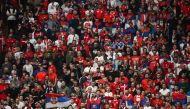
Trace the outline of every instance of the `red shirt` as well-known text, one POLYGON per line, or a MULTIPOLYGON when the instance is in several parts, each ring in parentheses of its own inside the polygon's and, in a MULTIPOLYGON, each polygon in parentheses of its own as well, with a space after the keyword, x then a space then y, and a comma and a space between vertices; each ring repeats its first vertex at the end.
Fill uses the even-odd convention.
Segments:
POLYGON ((80 12, 81 18, 85 18, 85 11, 87 10, 83 9, 80 9, 80 12))
POLYGON ((179 82, 182 82, 182 79, 186 80, 185 81, 185 83, 187 83, 188 85, 189 81, 188 77, 185 77, 185 78, 179 78, 179 82))
POLYGON ((97 9, 96 11, 95 9, 95 14, 96 18, 101 19, 103 19, 104 11, 101 9, 97 9))
POLYGON ((27 60, 31 60, 34 56, 34 53, 31 51, 26 51, 24 54, 24 55, 27 60))
POLYGON ((110 14, 108 14, 104 16, 105 24, 105 26, 112 26, 113 22, 114 16, 110 14))
POLYGON ((143 39, 142 36, 138 36, 137 39, 137 45, 139 48, 142 44, 143 39))
POLYGON ((180 91, 174 91, 172 94, 172 99, 175 100, 178 98, 179 92, 180 91))
POLYGON ((151 71, 154 71, 156 67, 157 63, 156 61, 152 61, 151 63, 150 61, 149 67, 151 71))
POLYGON ((155 99, 152 101, 152 105, 155 105, 153 106, 157 105, 162 106, 163 104, 163 100, 159 99, 155 99))
POLYGON ((108 36, 105 36, 104 41, 104 43, 108 43, 109 41, 109 40, 108 36))
POLYGON ((96 27, 95 32, 98 32, 99 27, 100 29, 101 23, 102 22, 96 21, 94 23, 95 27, 94 25, 95 29, 96 27))
POLYGON ((132 56, 131 58, 132 64, 136 62, 140 62, 140 56, 132 56))
POLYGON ((84 39, 83 39, 85 44, 88 44, 89 38, 90 40, 90 35, 88 33, 84 33, 84 39))
POLYGON ((112 109, 119 109, 120 105, 120 101, 117 99, 115 99, 111 101, 112 107, 112 109))
POLYGON ((129 13, 126 15, 126 19, 132 19, 133 13, 129 13))
POLYGON ((87 55, 90 56, 90 49, 89 45, 84 44, 86 45, 84 47, 86 48, 84 48, 87 55))
POLYGON ((124 95, 122 96, 122 100, 126 100, 124 101, 130 100, 131 101, 132 100, 133 102, 133 95, 129 93, 130 94, 124 95))
POLYGON ((148 84, 149 80, 150 79, 143 79, 142 82, 142 86, 144 90, 147 90, 149 86, 148 84))
POLYGON ((189 5, 186 5, 182 6, 182 13, 185 14, 189 15, 190 13, 190 6, 189 5))
POLYGON ((123 5, 119 8, 123 11, 126 11, 127 10, 127 6, 125 5, 123 5))
MULTIPOLYGON (((8 84, 7 84, 3 83, 5 84, 0 84, 0 91, 3 91, 7 89, 8 88, 8 84)), ((6 100, 8 95, 7 93, 1 93, 0 95, 0 99, 2 99, 6 100)))
POLYGON ((80 103, 80 99, 76 97, 72 98, 73 100, 77 105, 77 106, 81 105, 78 103, 80 103))
POLYGON ((44 0, 43 5, 44 10, 47 10, 48 8, 49 1, 48 3, 48 1, 50 0, 44 0))
POLYGON ((27 40, 22 38, 20 39, 20 43, 21 47, 25 46, 23 45, 26 44, 27 40))
POLYGON ((82 63, 84 59, 84 57, 80 56, 75 59, 80 63, 82 63))
POLYGON ((6 45, 7 48, 11 48, 14 42, 15 44, 16 40, 15 38, 8 38, 6 39, 6 43, 7 47, 6 45))
POLYGON ((43 57, 43 53, 44 55, 43 51, 39 50, 37 51, 36 52, 36 53, 38 57, 38 59, 43 57))
POLYGON ((170 67, 170 63, 168 61, 164 61, 161 65, 162 68, 169 68, 170 67))
POLYGON ((90 98, 92 99, 88 101, 91 103, 96 104, 100 104, 101 102, 100 98, 96 98, 98 97, 94 98, 90 98))
POLYGON ((61 19, 60 24, 62 26, 67 26, 68 24, 68 22, 66 21, 62 21, 61 19))
POLYGON ((42 84, 43 84, 46 76, 46 72, 38 72, 36 76, 36 79, 42 84))
POLYGON ((100 33, 100 37, 103 38, 105 38, 106 35, 104 31, 101 31, 100 33))
POLYGON ((119 88, 119 84, 115 82, 111 83, 110 82, 110 86, 112 90, 112 92, 116 92, 114 91, 119 88))
POLYGON ((119 16, 118 15, 118 12, 113 10, 114 11, 110 11, 110 15, 114 16, 115 17, 119 16))
POLYGON ((48 19, 48 14, 38 14, 38 21, 40 24, 44 22, 44 21, 48 19))
POLYGON ((87 81, 83 83, 83 85, 84 89, 91 85, 91 83, 87 81))
POLYGON ((66 16, 67 20, 68 21, 69 21, 75 18, 75 15, 72 13, 68 13, 67 18, 66 16))
POLYGON ((57 75, 55 73, 51 73, 51 75, 49 72, 48 76, 50 80, 51 80, 53 84, 55 84, 57 79, 57 75))
POLYGON ((119 77, 118 80, 120 83, 123 78, 125 84, 127 84, 129 80, 128 79, 127 77, 123 76, 121 77, 119 77))
POLYGON ((54 73, 56 74, 57 72, 56 71, 56 67, 53 65, 52 65, 48 67, 48 73, 52 68, 53 72, 54 73))
POLYGON ((177 97, 177 99, 182 100, 182 99, 186 99, 187 97, 186 93, 179 93, 177 97))
POLYGON ((154 80, 154 83, 157 85, 161 83, 162 79, 158 78, 154 80))
POLYGON ((57 46, 53 46, 52 48, 53 52, 58 52, 59 48, 57 46))
POLYGON ((34 33, 34 37, 37 38, 41 37, 43 34, 42 32, 38 31, 34 33))

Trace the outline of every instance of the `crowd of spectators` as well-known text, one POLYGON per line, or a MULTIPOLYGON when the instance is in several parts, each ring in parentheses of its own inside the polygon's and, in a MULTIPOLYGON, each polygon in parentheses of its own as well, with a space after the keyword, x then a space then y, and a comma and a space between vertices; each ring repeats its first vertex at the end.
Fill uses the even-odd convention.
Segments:
POLYGON ((1 37, 0 48, 0 109, 45 109, 45 95, 48 93, 54 93, 61 94, 72 99, 72 105, 63 109, 190 109, 190 13, 190 0, 0 0, 0 10, 1 14, 0 21, 0 33, 1 37))

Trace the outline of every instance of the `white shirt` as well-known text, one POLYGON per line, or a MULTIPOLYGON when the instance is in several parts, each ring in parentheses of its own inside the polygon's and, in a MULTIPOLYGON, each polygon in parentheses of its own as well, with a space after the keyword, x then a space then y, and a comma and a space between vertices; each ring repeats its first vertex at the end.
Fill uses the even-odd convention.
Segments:
POLYGON ((190 62, 188 65, 188 69, 190 70, 190 62))
POLYGON ((96 72, 98 67, 98 63, 94 62, 93 64, 93 68, 94 72, 96 72))
POLYGON ((36 39, 33 38, 28 41, 32 44, 33 44, 34 47, 36 43, 36 39))
POLYGON ((100 71, 104 71, 105 67, 104 69, 104 66, 100 66, 100 71))
POLYGON ((146 106, 142 109, 152 109, 152 107, 150 106, 146 106))
POLYGON ((112 59, 111 51, 106 51, 105 53, 107 56, 108 61, 111 57, 112 59))
POLYGON ((116 55, 118 55, 118 57, 121 57, 122 55, 123 54, 119 52, 117 53, 114 52, 113 54, 113 58, 112 56, 113 60, 116 60, 116 55))
POLYGON ((33 73, 33 66, 30 64, 26 65, 26 63, 23 67, 23 69, 29 73, 30 75, 31 77, 33 73))
POLYGON ((33 47, 36 49, 40 48, 43 52, 44 51, 46 47, 47 46, 43 43, 38 43, 33 47))
POLYGON ((75 35, 71 34, 68 36, 68 40, 67 45, 71 44, 73 41, 74 39, 78 45, 79 36, 76 34, 75 35))
POLYGON ((55 14, 57 12, 57 8, 59 5, 59 3, 57 2, 51 2, 50 4, 49 2, 48 9, 48 13, 51 14, 55 14))
POLYGON ((64 3, 61 7, 64 13, 68 14, 69 10, 70 10, 68 6, 67 5, 66 7, 64 3))
POLYGON ((16 104, 17 108, 17 109, 21 109, 26 105, 24 103, 20 101, 19 104, 16 104))
POLYGON ((166 88, 167 89, 160 89, 159 92, 163 95, 165 96, 169 94, 170 90, 166 88))
POLYGON ((57 81, 57 87, 60 88, 61 88, 62 84, 62 82, 61 81, 57 81))
POLYGON ((7 105, 3 108, 8 109, 13 109, 9 106, 7 105))
POLYGON ((57 40, 56 39, 55 44, 57 47, 61 47, 62 43, 62 40, 57 40))
POLYGON ((91 73, 89 72, 93 71, 93 68, 88 66, 84 68, 84 72, 87 73, 91 73))
POLYGON ((175 74, 178 75, 179 75, 179 72, 183 69, 180 68, 180 64, 178 63, 174 63, 175 74))
POLYGON ((91 14, 89 13, 94 13, 94 10, 86 10, 85 13, 86 16, 89 16, 91 14))
POLYGON ((115 7, 114 8, 118 5, 117 4, 116 0, 109 0, 110 3, 109 3, 111 7, 115 7))
POLYGON ((100 63, 103 63, 105 61, 103 56, 98 56, 94 57, 97 58, 100 63))
POLYGON ((34 23, 35 21, 34 17, 29 17, 28 20, 29 18, 29 22, 34 23))
POLYGON ((23 55, 23 52, 22 52, 17 52, 14 54, 15 58, 16 59, 20 59, 22 53, 23 55))
POLYGON ((92 93, 95 93, 97 91, 98 87, 96 86, 92 87, 94 86, 89 86, 86 88, 86 92, 90 87, 92 89, 92 93))

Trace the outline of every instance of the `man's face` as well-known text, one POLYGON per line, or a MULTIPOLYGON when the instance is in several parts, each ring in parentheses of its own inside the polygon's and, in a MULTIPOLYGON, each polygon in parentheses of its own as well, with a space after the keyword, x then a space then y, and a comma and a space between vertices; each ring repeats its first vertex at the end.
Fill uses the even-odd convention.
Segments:
POLYGON ((40 71, 43 71, 43 67, 40 67, 40 71))

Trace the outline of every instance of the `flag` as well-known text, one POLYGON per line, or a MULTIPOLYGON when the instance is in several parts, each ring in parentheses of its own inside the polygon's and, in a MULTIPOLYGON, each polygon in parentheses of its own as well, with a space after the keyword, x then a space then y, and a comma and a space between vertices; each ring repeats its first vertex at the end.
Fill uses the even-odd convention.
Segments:
POLYGON ((64 96, 65 95, 59 94, 48 93, 47 95, 46 93, 46 108, 52 108, 59 107, 57 108, 65 107, 69 107, 67 106, 71 105, 71 99, 64 96))
POLYGON ((190 101, 190 91, 188 92, 187 93, 187 103, 189 103, 190 101))

